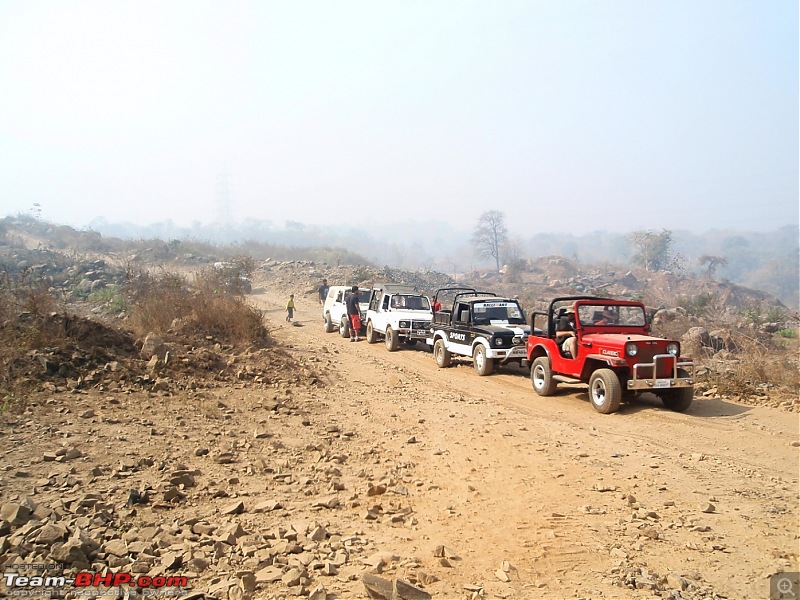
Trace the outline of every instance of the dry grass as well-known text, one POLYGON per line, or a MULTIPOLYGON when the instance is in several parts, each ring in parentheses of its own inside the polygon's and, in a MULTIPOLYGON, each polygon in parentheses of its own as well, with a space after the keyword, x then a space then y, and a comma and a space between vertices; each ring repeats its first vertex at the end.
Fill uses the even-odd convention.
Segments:
POLYGON ((35 275, 32 271, 24 270, 16 273, 0 272, 0 406, 6 406, 9 401, 17 396, 20 386, 20 373, 24 371, 23 358, 31 349, 60 345, 63 340, 63 330, 57 327, 48 326, 48 317, 62 307, 50 293, 48 283, 35 275))
POLYGON ((736 352, 718 353, 702 362, 709 368, 709 379, 721 395, 733 397, 745 397, 765 395, 776 392, 796 397, 800 394, 800 364, 796 340, 789 340, 786 345, 775 339, 771 339, 766 343, 750 336, 735 333, 732 337, 736 345, 736 352))
POLYGON ((718 340, 722 340, 722 348, 683 349, 685 353, 692 357, 705 375, 698 381, 708 387, 715 387, 720 395, 743 399, 768 395, 776 395, 797 398, 800 394, 800 349, 797 336, 787 338, 779 333, 766 333, 727 314, 725 318, 713 319, 709 317, 683 317, 656 327, 654 333, 659 336, 679 340, 691 327, 702 327, 718 340))
POLYGON ((128 303, 132 308, 129 322, 134 332, 141 337, 151 332, 162 334, 172 333, 207 338, 236 347, 265 346, 270 339, 260 311, 247 303, 236 286, 225 285, 220 279, 219 273, 210 269, 196 274, 190 284, 183 276, 165 272, 155 275, 140 273, 130 281, 126 288, 128 303))

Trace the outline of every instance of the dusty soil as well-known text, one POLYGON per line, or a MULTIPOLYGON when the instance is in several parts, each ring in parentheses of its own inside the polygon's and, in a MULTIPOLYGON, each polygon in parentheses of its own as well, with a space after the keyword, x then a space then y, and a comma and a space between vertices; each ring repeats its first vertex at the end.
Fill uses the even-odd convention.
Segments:
POLYGON ((0 417, 0 505, 28 507, 33 515, 0 530, 0 571, 9 572, 17 564, 72 562, 70 567, 187 576, 191 593, 216 598, 283 598, 301 594, 330 599, 367 597, 361 577, 368 572, 415 583, 438 598, 767 598, 771 574, 798 570, 799 416, 788 411, 699 397, 685 415, 668 412, 656 398, 645 398, 610 416, 596 414, 582 388, 565 388, 552 398, 537 397, 524 370, 510 367, 480 378, 467 362, 438 370, 429 351, 419 346, 389 353, 383 344, 354 343, 323 330, 319 306, 307 296, 297 298, 297 322, 284 323, 285 289, 259 282, 252 300, 265 310, 283 359, 274 370, 249 377, 246 357, 231 359, 242 363, 241 380, 182 391, 136 392, 110 389, 79 392, 43 392, 27 398, 24 413, 9 410, 0 417), (63 540, 78 535, 88 561, 53 558, 63 540), (53 524, 65 526, 55 543, 41 532, 53 524))

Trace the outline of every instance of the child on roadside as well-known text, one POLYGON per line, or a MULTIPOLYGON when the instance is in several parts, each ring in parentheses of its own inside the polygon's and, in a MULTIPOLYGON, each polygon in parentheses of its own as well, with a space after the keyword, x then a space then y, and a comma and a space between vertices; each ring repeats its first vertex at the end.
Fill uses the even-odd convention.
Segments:
POLYGON ((292 322, 292 320, 295 308, 294 299, 294 295, 291 293, 286 307, 287 312, 286 321, 288 322, 292 322))

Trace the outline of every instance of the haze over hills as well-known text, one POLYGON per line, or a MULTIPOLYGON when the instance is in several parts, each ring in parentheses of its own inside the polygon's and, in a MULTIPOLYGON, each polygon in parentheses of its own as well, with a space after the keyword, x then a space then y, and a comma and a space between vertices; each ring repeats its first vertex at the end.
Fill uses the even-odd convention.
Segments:
MULTIPOLYGON (((91 222, 91 229, 103 235, 131 239, 191 239, 228 244, 239 244, 249 241, 297 248, 320 247, 342 248, 364 257, 375 264, 408 269, 433 269, 452 275, 487 268, 491 263, 476 257, 471 245, 471 231, 456 229, 443 220, 424 220, 400 222, 392 226, 376 225, 367 229, 343 225, 317 226, 288 221, 281 228, 265 221, 252 220, 226 227, 196 223, 191 227, 181 227, 167 221, 145 227, 127 223, 111 223, 103 219, 96 219, 91 222)), ((727 263, 715 270, 714 278, 761 290, 777 297, 788 306, 797 308, 800 285, 800 229, 795 225, 787 225, 768 232, 733 230, 711 230, 704 233, 694 233, 684 230, 672 232, 672 251, 685 273, 708 276, 707 267, 699 263, 700 256, 709 255, 724 258, 727 263)), ((564 256, 585 264, 630 265, 633 252, 627 234, 598 231, 578 235, 532 230, 531 235, 509 237, 518 258, 535 258, 545 256, 564 256)))

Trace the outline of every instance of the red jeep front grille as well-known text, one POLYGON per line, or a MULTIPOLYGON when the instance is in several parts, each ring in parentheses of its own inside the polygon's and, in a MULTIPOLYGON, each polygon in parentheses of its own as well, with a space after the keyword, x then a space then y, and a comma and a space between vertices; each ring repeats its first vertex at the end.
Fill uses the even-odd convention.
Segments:
MULTIPOLYGON (((636 356, 633 358, 635 363, 639 364, 646 363, 653 363, 655 355, 661 355, 657 365, 658 369, 655 378, 673 378, 675 370, 675 357, 670 355, 666 356, 666 350, 653 346, 639 346, 639 350, 636 356)), ((640 366, 637 370, 637 378, 649 379, 653 378, 653 367, 640 366)))

